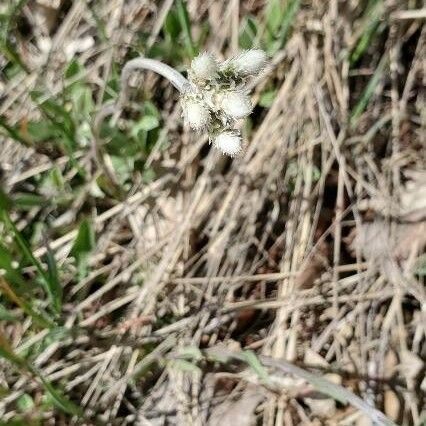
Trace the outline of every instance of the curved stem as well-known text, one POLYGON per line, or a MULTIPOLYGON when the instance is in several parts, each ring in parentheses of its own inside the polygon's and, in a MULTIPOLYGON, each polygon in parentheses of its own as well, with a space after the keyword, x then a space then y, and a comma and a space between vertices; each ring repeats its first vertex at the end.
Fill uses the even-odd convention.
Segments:
POLYGON ((150 70, 160 75, 169 80, 172 85, 181 93, 187 90, 190 86, 189 81, 173 68, 168 65, 156 60, 142 57, 138 57, 127 62, 123 68, 121 75, 121 93, 126 93, 128 89, 128 81, 131 73, 136 70, 150 70))
POLYGON ((173 68, 168 65, 156 60, 142 57, 138 57, 127 62, 122 70, 120 80, 121 84, 121 88, 118 100, 114 103, 110 102, 104 105, 96 114, 92 122, 93 144, 93 151, 98 163, 110 180, 117 182, 112 172, 106 165, 101 152, 101 135, 100 137, 101 126, 105 118, 114 114, 114 121, 118 118, 124 105, 128 99, 128 84, 129 78, 132 72, 138 70, 147 70, 155 72, 169 80, 169 81, 181 94, 190 89, 190 83, 185 77, 173 68))
POLYGON ((102 153, 100 132, 102 123, 105 118, 109 116, 113 115, 116 110, 115 102, 109 101, 101 108, 95 116, 92 123, 92 132, 93 136, 91 145, 92 147, 93 156, 95 159, 98 165, 103 172, 105 176, 108 180, 112 188, 116 190, 119 195, 121 196, 122 189, 118 182, 113 170, 111 168, 105 161, 104 157, 102 153))
POLYGON ((100 130, 103 120, 107 117, 113 114, 116 110, 116 106, 114 102, 110 101, 103 105, 102 107, 97 113, 94 118, 92 123, 92 127, 93 135, 95 139, 100 139, 100 130))

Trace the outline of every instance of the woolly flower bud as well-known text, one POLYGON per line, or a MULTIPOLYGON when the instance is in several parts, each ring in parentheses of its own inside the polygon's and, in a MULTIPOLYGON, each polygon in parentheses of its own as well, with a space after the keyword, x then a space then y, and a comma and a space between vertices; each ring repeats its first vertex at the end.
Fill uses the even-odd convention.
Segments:
POLYGON ((242 142, 241 137, 238 132, 232 131, 225 131, 216 136, 213 142, 214 146, 218 149, 224 154, 234 157, 238 155, 241 151, 242 147, 242 142))
POLYGON ((257 49, 252 49, 244 51, 234 58, 230 60, 230 64, 233 69, 239 74, 244 75, 242 76, 254 75, 260 72, 265 66, 267 62, 267 58, 266 54, 263 50, 257 49))
POLYGON ((207 126, 210 120, 210 114, 209 110, 203 101, 195 99, 190 98, 188 99, 183 99, 182 102, 183 113, 185 122, 192 128, 195 130, 201 130, 207 126))
POLYGON ((192 60, 191 64, 191 68, 193 73, 196 78, 203 80, 209 80, 215 77, 217 70, 217 65, 216 61, 213 56, 206 52, 200 54, 192 60))
POLYGON ((232 117, 236 119, 244 118, 250 114, 252 110, 252 106, 249 97, 240 91, 227 91, 222 95, 221 99, 220 104, 225 113, 232 117))

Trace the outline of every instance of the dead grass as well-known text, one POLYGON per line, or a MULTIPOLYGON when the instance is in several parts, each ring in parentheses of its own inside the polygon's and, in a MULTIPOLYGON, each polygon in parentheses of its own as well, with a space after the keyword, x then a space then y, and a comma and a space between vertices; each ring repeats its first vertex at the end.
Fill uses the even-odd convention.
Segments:
MULTIPOLYGON (((9 194, 40 193, 41 176, 56 166, 73 196, 64 209, 43 205, 13 211, 13 219, 24 235, 30 235, 36 222, 49 223, 48 237, 58 265, 64 297, 58 332, 37 328, 30 317, 3 295, 0 300, 20 321, 2 321, 0 330, 17 353, 24 354, 46 379, 58 386, 84 413, 84 421, 42 403, 43 389, 31 376, 13 370, 2 360, 0 413, 5 424, 21 414, 22 395, 30 395, 35 404, 23 414, 24 424, 117 424, 160 425, 167 424, 360 425, 373 424, 360 410, 316 390, 308 379, 277 368, 272 357, 314 372, 351 392, 398 424, 420 424, 424 421, 425 293, 425 105, 421 86, 424 81, 424 12, 417 1, 377 1, 380 21, 371 24, 365 1, 342 2, 302 1, 284 46, 273 54, 271 65, 253 86, 255 102, 268 90, 275 90, 269 107, 256 106, 250 128, 245 128, 247 145, 243 156, 231 161, 209 148, 206 138, 183 129, 174 91, 150 73, 134 81, 135 101, 150 97, 161 111, 161 129, 156 142, 145 159, 144 170, 153 169, 156 177, 148 181, 136 170, 123 194, 109 193, 97 197, 94 185, 103 175, 87 143, 74 148, 74 164, 68 163, 69 155, 42 145, 28 147, 1 135, 2 188, 9 194), (83 216, 92 218, 97 243, 90 253, 87 274, 80 277, 71 252, 83 216), (251 349, 258 355, 267 376, 237 360, 221 363, 208 357, 209 350, 223 347, 223 354, 251 349), (85 171, 85 179, 78 179, 78 167, 85 171), (373 24, 376 29, 361 47, 373 24)), ((81 62, 98 108, 104 94, 114 94, 106 84, 118 64, 123 64, 130 46, 138 46, 141 31, 148 34, 147 46, 155 46, 162 38, 163 22, 175 2, 112 1, 108 2, 63 2, 59 9, 45 8, 46 1, 31 2, 21 10, 29 32, 15 43, 30 72, 2 78, 0 114, 25 134, 25 123, 41 116, 28 92, 42 86, 46 99, 64 91, 63 71, 73 50, 81 62), (49 53, 40 53, 44 42, 50 45, 49 53)), ((225 57, 238 51, 238 24, 249 13, 264 20, 264 1, 187 1, 195 37, 207 21, 210 28, 202 48, 225 57)), ((42 260, 49 247, 39 242, 33 246, 34 255, 42 260)), ((33 280, 36 271, 27 266, 25 276, 33 280)), ((130 111, 119 121, 119 126, 137 113, 130 111)))

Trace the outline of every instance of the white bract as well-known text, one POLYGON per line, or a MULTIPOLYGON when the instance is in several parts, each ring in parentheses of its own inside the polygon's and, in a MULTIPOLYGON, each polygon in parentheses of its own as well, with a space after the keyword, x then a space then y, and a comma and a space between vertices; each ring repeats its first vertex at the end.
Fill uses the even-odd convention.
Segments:
POLYGON ((216 75, 218 68, 217 62, 213 56, 208 53, 204 52, 192 60, 191 66, 191 70, 195 78, 203 80, 208 80, 213 79, 216 75))
POLYGON ((257 74, 265 67, 267 60, 266 54, 261 50, 251 49, 243 52, 225 61, 220 62, 211 54, 204 52, 193 59, 187 79, 174 68, 155 59, 140 57, 132 59, 125 64, 120 76, 121 86, 120 94, 116 102, 108 102, 96 114, 93 121, 93 135, 96 143, 100 141, 100 132, 102 123, 105 118, 112 115, 117 119, 129 97, 129 80, 132 73, 138 70, 146 70, 154 72, 167 79, 179 92, 185 123, 192 128, 199 131, 206 131, 212 144, 223 153, 233 157, 239 154, 242 149, 242 139, 236 121, 249 115, 252 111, 252 106, 246 90, 249 79, 257 74))
POLYGON ((235 131, 231 130, 229 131, 225 131, 217 135, 212 144, 224 154, 231 156, 229 157, 234 157, 238 155, 241 151, 242 147, 242 140, 240 135, 235 131))
POLYGON ((235 127, 236 121, 247 117, 252 111, 252 105, 250 99, 245 90, 249 78, 257 74, 265 67, 267 59, 266 54, 261 50, 254 49, 245 51, 221 63, 209 53, 204 52, 193 59, 188 75, 189 82, 181 92, 181 97, 185 121, 192 128, 198 130, 207 130, 210 140, 213 141, 213 146, 225 154, 234 157, 242 151, 242 139, 240 133, 235 127))
POLYGON ((193 98, 183 98, 182 103, 183 113, 185 122, 194 130, 202 130, 206 128, 210 120, 210 113, 208 108, 203 101, 193 98))
POLYGON ((252 106, 249 97, 240 91, 228 91, 222 93, 221 106, 225 113, 229 115, 235 119, 240 119, 245 117, 249 115, 252 110, 252 106))
POLYGON ((266 65, 267 61, 267 57, 265 52, 261 50, 257 49, 251 49, 242 52, 234 58, 229 61, 229 67, 234 70, 238 74, 244 76, 255 75, 262 71, 266 65))

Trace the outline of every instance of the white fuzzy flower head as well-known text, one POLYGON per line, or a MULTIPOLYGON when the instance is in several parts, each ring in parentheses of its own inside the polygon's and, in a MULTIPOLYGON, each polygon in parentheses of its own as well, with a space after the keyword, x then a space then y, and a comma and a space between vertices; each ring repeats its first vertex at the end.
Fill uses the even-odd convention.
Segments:
POLYGON ((191 65, 191 69, 195 77, 201 80, 208 80, 213 79, 216 75, 218 67, 217 63, 215 59, 210 53, 205 52, 200 54, 192 60, 191 65))
POLYGON ((240 119, 245 117, 249 115, 252 110, 252 106, 249 97, 241 91, 225 91, 221 97, 220 104, 224 112, 235 119, 240 119))
POLYGON ((229 157, 234 157, 241 153, 242 147, 242 141, 241 137, 239 133, 235 131, 224 131, 216 136, 212 144, 224 154, 231 156, 229 157))
POLYGON ((201 130, 205 128, 209 124, 210 118, 210 113, 208 108, 202 100, 191 98, 183 98, 182 103, 183 113, 185 122, 194 130, 201 130))
POLYGON ((232 68, 239 74, 243 76, 255 75, 259 73, 266 65, 267 61, 267 57, 266 53, 262 50, 258 49, 252 49, 244 51, 234 58, 231 59, 229 63, 232 68))

